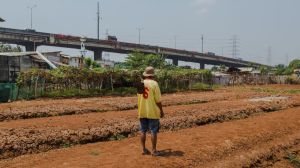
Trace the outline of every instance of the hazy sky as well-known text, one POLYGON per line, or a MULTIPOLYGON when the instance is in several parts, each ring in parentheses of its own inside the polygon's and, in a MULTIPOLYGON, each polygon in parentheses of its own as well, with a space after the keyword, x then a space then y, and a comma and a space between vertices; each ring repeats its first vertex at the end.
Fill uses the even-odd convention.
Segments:
MULTIPOLYGON (((102 20, 100 24, 101 38, 105 38, 105 33, 107 29, 111 35, 116 35, 120 41, 133 42, 138 43, 138 27, 144 28, 141 32, 141 42, 145 44, 158 45, 168 47, 175 47, 175 35, 177 48, 196 51, 201 51, 201 35, 204 34, 204 50, 231 57, 232 41, 230 40, 235 34, 238 38, 238 57, 249 60, 268 64, 268 55, 272 55, 271 64, 286 63, 287 59, 291 60, 296 58, 300 58, 300 23, 299 19, 300 13, 300 0, 99 0, 100 4, 102 20)), ((30 11, 27 7, 35 4, 38 6, 33 9, 33 28, 38 31, 56 33, 75 35, 82 35, 90 37, 96 37, 96 12, 98 0, 0 0, 0 16, 6 20, 5 24, 0 22, 0 26, 14 28, 26 29, 30 27, 30 11)), ((73 53, 78 51, 65 50, 65 52, 73 53)), ((45 50, 50 48, 42 47, 41 50, 45 50)))

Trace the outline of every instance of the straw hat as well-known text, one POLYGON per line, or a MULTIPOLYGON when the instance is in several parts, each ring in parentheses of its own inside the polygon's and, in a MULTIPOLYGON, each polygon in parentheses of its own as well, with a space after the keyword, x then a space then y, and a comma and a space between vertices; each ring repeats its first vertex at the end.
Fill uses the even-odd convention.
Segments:
POLYGON ((153 77, 154 75, 154 68, 150 66, 146 68, 143 74, 144 77, 153 77))

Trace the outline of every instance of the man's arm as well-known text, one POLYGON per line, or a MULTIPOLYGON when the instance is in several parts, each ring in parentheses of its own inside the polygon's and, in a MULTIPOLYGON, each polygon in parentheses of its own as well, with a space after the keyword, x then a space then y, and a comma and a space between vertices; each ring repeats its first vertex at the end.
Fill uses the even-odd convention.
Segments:
POLYGON ((163 118, 164 116, 163 108, 162 107, 162 103, 160 102, 155 104, 159 107, 160 111, 160 117, 163 118))

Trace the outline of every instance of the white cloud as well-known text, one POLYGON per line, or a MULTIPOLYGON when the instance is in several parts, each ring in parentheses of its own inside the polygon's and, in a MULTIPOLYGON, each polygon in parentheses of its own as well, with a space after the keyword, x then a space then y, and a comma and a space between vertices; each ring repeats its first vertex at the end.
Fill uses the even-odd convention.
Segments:
POLYGON ((193 0, 192 3, 193 6, 197 9, 197 13, 203 14, 208 12, 210 8, 214 5, 215 5, 215 4, 217 0, 193 0))

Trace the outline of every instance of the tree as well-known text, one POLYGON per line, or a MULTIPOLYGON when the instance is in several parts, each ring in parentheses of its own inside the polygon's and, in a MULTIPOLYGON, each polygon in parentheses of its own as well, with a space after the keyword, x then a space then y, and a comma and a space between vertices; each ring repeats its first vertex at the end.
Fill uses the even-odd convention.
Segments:
POLYGON ((269 73, 270 73, 271 69, 270 67, 262 66, 260 66, 259 69, 261 73, 261 74, 265 75, 269 73))
POLYGON ((90 68, 92 64, 92 59, 90 58, 86 58, 84 59, 85 65, 85 67, 90 68))
POLYGON ((283 64, 279 64, 275 66, 275 74, 278 75, 284 75, 284 73, 287 67, 286 68, 283 64))
POLYGON ((222 65, 219 66, 219 70, 222 72, 225 72, 226 70, 226 66, 222 64, 222 65))
POLYGON ((289 65, 289 68, 293 69, 291 70, 300 69, 300 60, 296 59, 292 61, 291 61, 289 65))
POLYGON ((137 52, 135 52, 133 53, 128 55, 128 56, 125 61, 125 66, 129 68, 130 69, 141 69, 145 67, 145 55, 141 53, 137 52))
POLYGON ((99 68, 100 67, 100 63, 99 65, 96 61, 92 61, 92 68, 99 68))
POLYGON ((8 44, 4 44, 0 43, 0 52, 21 52, 22 50, 20 46, 18 46, 14 47, 8 44))
POLYGON ((217 66, 213 66, 211 69, 211 71, 218 71, 219 68, 217 66))
POLYGON ((168 65, 166 63, 164 58, 160 55, 148 54, 144 54, 139 52, 135 52, 131 54, 126 58, 125 62, 125 66, 129 68, 130 69, 143 69, 147 67, 147 66, 151 66, 155 68, 161 69, 168 65))
POLYGON ((85 65, 85 67, 88 68, 92 69, 101 67, 100 64, 95 61, 94 61, 90 58, 86 58, 84 59, 85 65))

